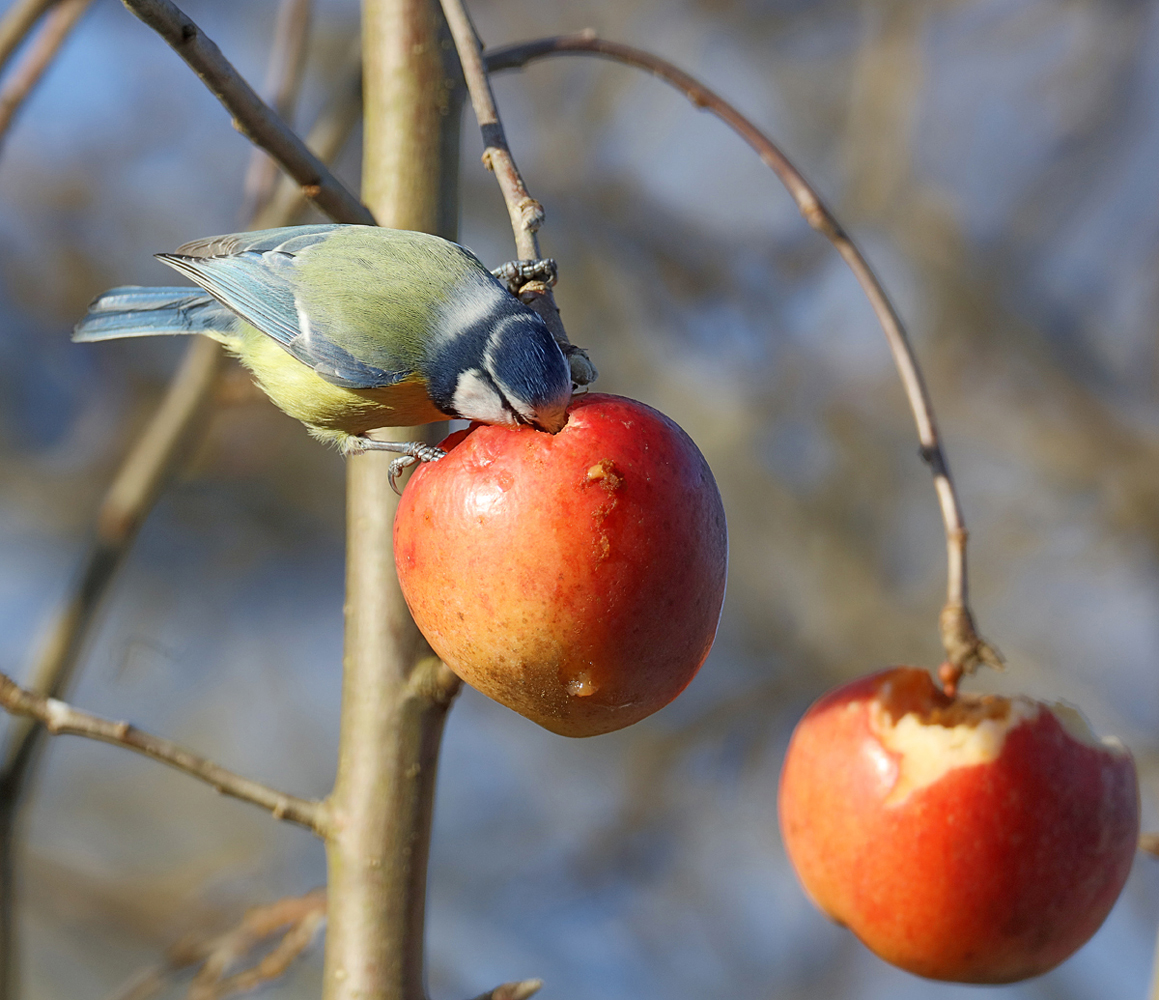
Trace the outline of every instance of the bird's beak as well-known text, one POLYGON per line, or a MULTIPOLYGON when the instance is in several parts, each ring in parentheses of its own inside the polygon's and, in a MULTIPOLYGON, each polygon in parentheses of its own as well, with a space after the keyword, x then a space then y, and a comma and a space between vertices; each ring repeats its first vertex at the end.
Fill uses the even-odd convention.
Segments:
POLYGON ((566 404, 557 410, 536 413, 538 427, 553 435, 559 432, 566 425, 568 418, 566 404))

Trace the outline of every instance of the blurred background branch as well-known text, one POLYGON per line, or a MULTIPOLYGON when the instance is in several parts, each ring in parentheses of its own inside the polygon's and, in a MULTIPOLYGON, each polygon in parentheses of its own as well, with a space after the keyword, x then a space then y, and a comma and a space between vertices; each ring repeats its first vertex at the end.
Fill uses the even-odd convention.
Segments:
POLYGON ((248 910, 238 924, 226 932, 218 934, 190 933, 170 948, 164 963, 138 973, 127 984, 110 996, 108 1000, 149 1000, 164 991, 177 975, 191 968, 200 966, 186 993, 188 1000, 219 1000, 260 987, 279 977, 312 941, 325 920, 326 894, 324 889, 318 889, 299 897, 291 897, 248 910), (249 967, 230 974, 231 969, 280 932, 281 936, 274 948, 249 967))
POLYGON ((4 69, 13 54, 23 42, 37 22, 57 0, 14 0, 0 19, 0 72, 4 69))
MULTIPOLYGON (((48 15, 19 63, 4 79, 0 87, 0 147, 16 113, 52 61, 78 21, 88 8, 92 0, 60 0, 48 15)), ((5 60, 0 57, 0 67, 5 60)), ((4 47, 0 41, 0 51, 4 47)))
MULTIPOLYGON (((72 587, 53 616, 27 680, 29 693, 58 699, 66 693, 102 601, 160 493, 203 435, 209 407, 224 358, 220 346, 206 338, 197 338, 189 345, 158 410, 130 449, 97 512, 94 537, 72 587)), ((11 724, 6 735, 0 787, 0 996, 15 996, 18 989, 14 907, 15 827, 42 733, 30 720, 20 719, 11 724)), ((302 0, 281 0, 267 74, 267 87, 281 102, 281 110, 290 110, 302 82, 311 4, 302 0)), ((295 185, 295 197, 284 196, 274 205, 278 173, 260 170, 260 164, 274 162, 258 148, 252 153, 246 198, 254 217, 263 216, 271 227, 286 224, 301 207, 301 185, 295 185)), ((39 68, 20 96, 25 97, 87 5, 83 0, 62 0, 50 13, 26 60, 39 68)), ((332 159, 349 133, 330 124, 333 113, 321 123, 326 145, 321 156, 332 159)), ((279 812, 282 797, 276 795, 259 803, 279 812)), ((319 830, 309 808, 297 820, 319 830)), ((337 106, 349 104, 349 97, 343 92, 337 106)), ((7 93, 7 80, 0 99, 7 93)))
MULTIPOLYGON (((263 87, 262 98, 282 120, 292 127, 294 110, 303 79, 313 4, 312 0, 288 0, 278 6, 270 58, 263 87)), ((277 162, 255 146, 244 181, 241 218, 253 228, 262 228, 253 224, 263 207, 267 207, 280 176, 277 162)), ((306 137, 305 145, 325 164, 328 158, 306 137)))

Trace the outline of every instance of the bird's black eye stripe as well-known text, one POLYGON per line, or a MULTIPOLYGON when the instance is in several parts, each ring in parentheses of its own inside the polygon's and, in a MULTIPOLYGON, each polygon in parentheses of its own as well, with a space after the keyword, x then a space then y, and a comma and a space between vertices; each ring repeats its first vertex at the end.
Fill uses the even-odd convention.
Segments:
POLYGON ((527 424, 530 422, 516 410, 504 394, 500 393, 500 398, 503 409, 513 416, 515 423, 520 424, 527 424))

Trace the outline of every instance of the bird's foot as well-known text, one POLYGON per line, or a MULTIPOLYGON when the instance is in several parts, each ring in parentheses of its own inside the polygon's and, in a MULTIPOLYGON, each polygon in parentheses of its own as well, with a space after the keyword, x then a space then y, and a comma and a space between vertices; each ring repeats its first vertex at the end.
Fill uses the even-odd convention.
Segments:
POLYGON ((355 435, 350 442, 349 453, 357 453, 367 451, 387 451, 400 453, 400 457, 391 462, 388 471, 388 481, 396 494, 402 495, 397 485, 397 478, 403 470, 419 462, 433 462, 444 458, 447 453, 437 446, 421 442, 405 442, 383 441, 355 435))
POLYGON ((546 258, 542 259, 510 261, 491 271, 495 278, 505 285, 510 293, 517 296, 524 285, 533 281, 542 281, 550 287, 557 283, 557 266, 554 259, 546 258))

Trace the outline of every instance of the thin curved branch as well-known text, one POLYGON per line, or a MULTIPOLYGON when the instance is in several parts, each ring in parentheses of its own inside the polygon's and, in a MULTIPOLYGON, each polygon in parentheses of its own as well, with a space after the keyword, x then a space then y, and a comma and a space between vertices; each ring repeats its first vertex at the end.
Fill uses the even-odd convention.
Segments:
POLYGON ((150 1000, 168 988, 176 974, 201 965, 187 992, 188 1000, 217 1000, 256 988, 279 976, 310 943, 326 916, 327 896, 325 889, 316 889, 302 896, 285 898, 247 910, 238 924, 223 934, 189 933, 169 948, 163 962, 140 972, 109 996, 109 1000, 150 1000), (279 942, 253 965, 227 977, 229 968, 269 943, 280 931, 284 932, 279 942))
POLYGON ((478 996, 473 1000, 527 1000, 542 988, 542 980, 536 979, 510 982, 501 985, 492 990, 478 996))
POLYGON ((58 0, 20 61, 0 86, 0 142, 4 138, 17 112, 51 63, 76 24, 91 4, 91 0, 58 0))
MULTIPOLYGON (((464 77, 481 131, 484 145, 483 163, 495 174, 507 208, 519 257, 524 260, 536 260, 540 257, 537 233, 544 220, 543 207, 529 193, 509 148, 488 78, 488 69, 477 34, 462 0, 440 0, 463 70, 464 77)), ((525 283, 519 290, 518 297, 542 317, 569 361, 574 384, 582 386, 592 383, 598 374, 583 350, 571 344, 564 329, 549 283, 538 280, 525 283)))
POLYGON ((12 714, 34 719, 55 735, 77 735, 129 749, 168 765, 213 786, 220 793, 249 802, 271 812, 276 818, 305 827, 322 837, 328 831, 323 803, 284 794, 221 767, 171 741, 149 734, 125 722, 108 720, 74 708, 65 703, 22 688, 6 675, 0 672, 0 707, 12 714))
POLYGON ((486 53, 485 65, 491 71, 520 68, 537 59, 555 55, 594 55, 644 70, 678 90, 697 107, 709 111, 727 124, 749 144, 784 185, 809 225, 827 237, 856 276, 886 335, 917 427, 921 457, 931 467, 946 534, 948 562, 947 601, 940 618, 941 635, 947 658, 941 673, 948 690, 955 689, 962 672, 971 672, 981 663, 1000 668, 1001 656, 978 636, 969 610, 966 559, 967 534, 957 495, 937 430, 932 402, 900 317, 864 256, 810 184, 768 137, 722 97, 666 60, 637 48, 597 38, 591 31, 498 48, 486 53))
POLYGON ((303 142, 257 94, 225 58, 215 44, 170 0, 122 0, 129 10, 158 33, 197 74, 232 116, 235 128, 268 153, 301 186, 303 193, 335 221, 374 225, 374 216, 306 146, 303 142))

